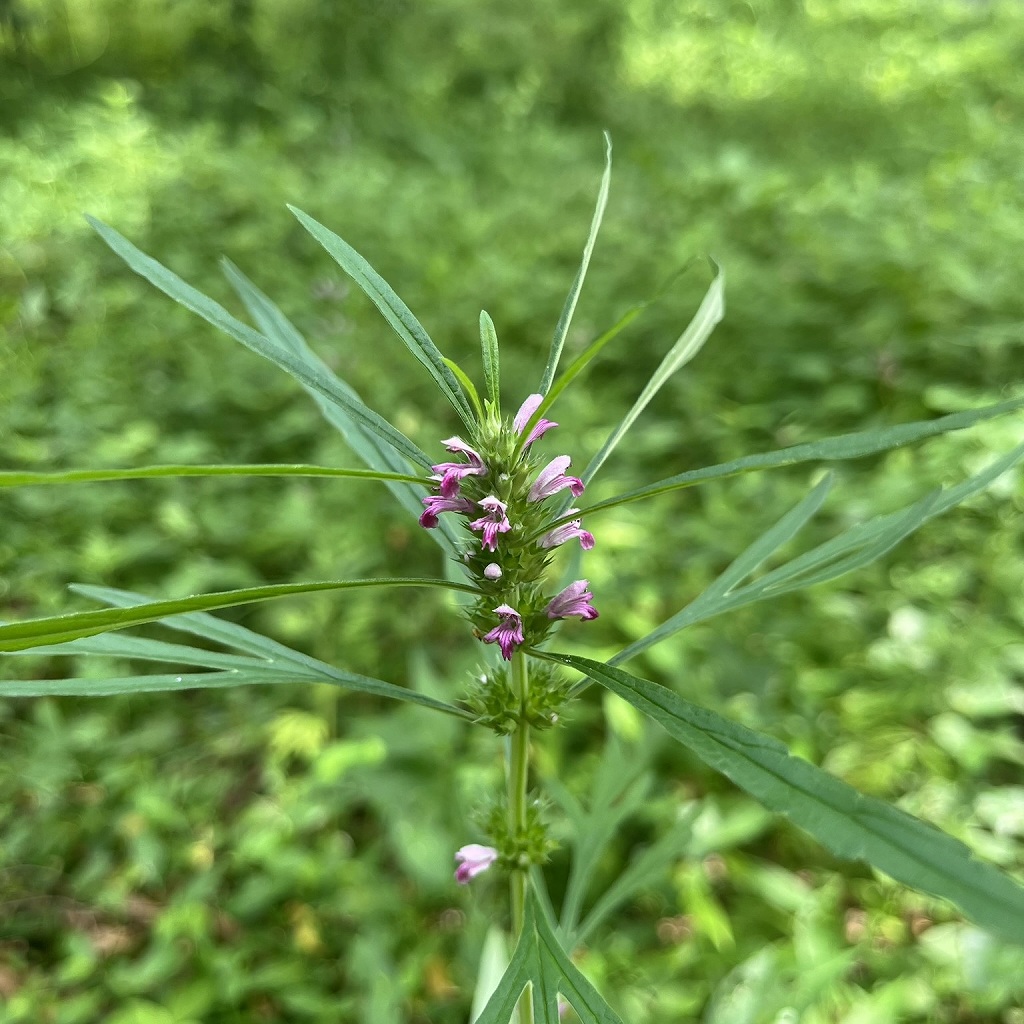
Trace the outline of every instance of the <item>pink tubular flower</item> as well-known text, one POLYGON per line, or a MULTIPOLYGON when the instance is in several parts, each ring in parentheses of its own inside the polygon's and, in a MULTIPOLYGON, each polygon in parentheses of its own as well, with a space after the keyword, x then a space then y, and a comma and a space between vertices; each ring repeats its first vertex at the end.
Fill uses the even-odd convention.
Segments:
POLYGON ((542 500, 556 493, 564 488, 569 487, 573 496, 577 497, 584 492, 584 484, 579 478, 566 476, 564 472, 571 464, 570 456, 559 456, 552 460, 538 475, 529 492, 529 500, 535 502, 542 500))
POLYGON ((589 620, 597 618, 599 613, 591 604, 594 595, 588 591, 589 581, 584 579, 576 581, 565 588, 550 601, 546 609, 546 613, 550 619, 559 619, 577 615, 583 620, 589 620))
POLYGON ((495 848, 478 844, 469 844, 456 851, 455 858, 458 866, 455 872, 455 878, 458 883, 465 885, 473 878, 489 869, 492 864, 498 859, 499 854, 495 848))
POLYGON ((486 510, 488 514, 470 523, 471 529, 483 531, 482 547, 493 552, 497 547, 497 534, 507 532, 512 528, 506 514, 507 504, 492 495, 480 500, 477 504, 486 510))
POLYGON ((501 617, 500 623, 481 638, 486 643, 498 643, 504 660, 509 661, 516 646, 523 643, 524 637, 522 626, 522 618, 516 610, 507 604, 502 604, 495 608, 494 612, 501 617))
MULTIPOLYGON (((591 550, 595 545, 595 540, 591 532, 581 529, 581 519, 576 519, 556 527, 544 535, 537 543, 541 548, 550 548, 558 546, 574 538, 579 538, 582 550, 591 550)), ((570 509, 564 514, 571 515, 577 513, 580 509, 570 509)))
POLYGON ((464 514, 470 514, 473 510, 473 504, 469 499, 457 497, 447 497, 443 495, 430 495, 421 499, 425 507, 425 511, 421 515, 419 519, 420 525, 427 529, 434 529, 438 524, 438 514, 445 512, 458 512, 464 514))
POLYGON ((449 452, 465 454, 469 458, 469 463, 442 463, 432 466, 433 471, 440 476, 439 489, 442 496, 452 498, 458 493, 460 482, 467 475, 486 475, 487 469, 481 457, 477 452, 456 436, 442 442, 449 452))
MULTIPOLYGON (((521 435, 526 425, 543 400, 543 396, 539 394, 531 394, 523 403, 513 420, 514 429, 521 435)), ((528 446, 538 439, 551 428, 558 426, 556 422, 541 418, 533 428, 525 442, 524 447, 528 446)))

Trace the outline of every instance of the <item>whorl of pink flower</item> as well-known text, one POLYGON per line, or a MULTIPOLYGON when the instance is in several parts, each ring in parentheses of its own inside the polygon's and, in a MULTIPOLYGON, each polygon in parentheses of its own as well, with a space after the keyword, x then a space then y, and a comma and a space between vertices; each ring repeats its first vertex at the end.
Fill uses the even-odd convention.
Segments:
POLYGON ((512 528, 507 516, 507 504, 501 501, 496 497, 492 495, 480 500, 477 504, 487 511, 486 515, 470 523, 471 529, 482 531, 482 548, 494 552, 497 547, 497 534, 507 532, 512 528))
POLYGON ((430 495, 420 499, 426 508, 419 518, 420 525, 427 529, 432 529, 438 526, 438 515, 444 512, 457 512, 468 515, 474 511, 473 503, 469 499, 458 497, 447 497, 443 495, 430 495))
POLYGON ((458 866, 455 872, 455 878, 458 883, 464 885, 478 875, 489 869, 498 858, 499 854, 495 848, 478 844, 469 844, 456 851, 455 858, 458 866))
MULTIPOLYGON (((574 538, 579 538, 582 550, 591 550, 595 545, 595 539, 590 532, 582 529, 581 519, 576 519, 552 529, 538 540, 538 546, 545 548, 550 548, 558 546, 574 538)), ((580 509, 570 509, 564 514, 571 515, 577 513, 580 509)))
MULTIPOLYGON (((544 399, 542 394, 531 394, 523 403, 513 420, 514 429, 521 435, 527 424, 544 399)), ((532 429, 525 442, 524 447, 528 446, 538 439, 551 428, 559 426, 557 422, 541 418, 532 429)))
POLYGON ((458 493, 461 480, 468 475, 486 475, 487 469, 479 453, 456 436, 442 442, 448 451, 467 455, 469 463, 441 463, 431 467, 439 477, 439 491, 443 497, 453 497, 458 493))
POLYGON ((568 455, 556 457, 541 471, 530 489, 528 496, 529 500, 535 502, 540 501, 556 493, 566 487, 570 488, 572 495, 576 498, 584 492, 584 484, 579 478, 566 476, 564 471, 571 465, 571 460, 568 455))
POLYGON ((505 603, 495 608, 494 612, 500 616, 501 622, 482 637, 484 643, 499 643, 503 659, 509 662, 517 645, 522 644, 524 639, 521 615, 513 608, 505 603))
POLYGON ((550 619, 559 619, 577 615, 583 620, 589 620, 597 618, 599 613, 591 604, 594 595, 588 591, 589 581, 584 579, 576 581, 565 588, 550 601, 546 609, 546 613, 550 619))

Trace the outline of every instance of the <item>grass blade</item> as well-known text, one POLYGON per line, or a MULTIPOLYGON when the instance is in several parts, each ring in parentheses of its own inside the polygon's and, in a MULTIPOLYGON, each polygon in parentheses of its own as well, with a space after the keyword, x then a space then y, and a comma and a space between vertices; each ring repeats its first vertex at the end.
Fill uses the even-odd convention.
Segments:
POLYGON ((740 725, 680 697, 668 688, 592 660, 566 655, 534 652, 537 656, 582 671, 650 717, 710 767, 725 775, 771 810, 784 815, 839 857, 866 861, 906 885, 954 902, 974 922, 1007 940, 1024 944, 1024 888, 993 867, 974 858, 970 850, 956 839, 886 803, 864 795, 815 766, 791 755, 784 745, 773 738, 740 725))
POLYGON ((605 136, 606 155, 605 165, 593 218, 579 268, 566 299, 555 330, 546 367, 538 391, 545 396, 552 385, 562 350, 588 269, 607 203, 610 184, 612 147, 610 137, 606 131, 605 136))
POLYGON ((255 352, 279 366, 300 382, 341 407, 367 429, 383 439, 410 461, 429 470, 431 464, 423 452, 392 425, 360 402, 355 401, 328 376, 313 369, 294 353, 283 349, 231 315, 226 309, 188 284, 175 274, 141 251, 116 231, 91 217, 87 217, 88 222, 113 251, 132 269, 170 297, 255 352))
POLYGON ((426 368, 467 426, 472 429, 475 425, 471 407, 456 378, 445 364, 443 356, 420 323, 390 286, 359 253, 335 233, 296 207, 289 205, 288 209, 374 303, 412 353, 426 368))

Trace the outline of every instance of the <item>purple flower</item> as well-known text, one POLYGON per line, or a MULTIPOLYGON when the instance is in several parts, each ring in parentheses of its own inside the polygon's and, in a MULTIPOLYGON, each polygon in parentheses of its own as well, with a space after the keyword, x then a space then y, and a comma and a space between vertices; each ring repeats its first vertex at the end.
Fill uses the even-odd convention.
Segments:
POLYGON ((493 562, 484 567, 483 574, 486 578, 493 581, 499 579, 503 574, 500 565, 493 562))
POLYGON ((500 623, 481 638, 486 643, 499 643, 503 657, 506 661, 511 660, 515 646, 523 643, 524 639, 521 616, 515 609, 505 603, 495 608, 494 612, 501 617, 500 623))
POLYGON ((546 613, 550 619, 559 619, 577 615, 583 620, 589 620, 597 618, 600 613, 590 604, 594 595, 588 591, 589 581, 585 580, 578 580, 568 586, 551 600, 546 609, 546 613))
MULTIPOLYGON (((576 519, 556 527, 544 535, 538 542, 538 546, 545 548, 550 548, 558 546, 578 536, 582 550, 591 550, 595 544, 595 539, 591 533, 581 528, 581 519, 576 519)), ((564 514, 571 515, 577 513, 580 509, 570 509, 564 514)))
MULTIPOLYGON (((543 400, 543 396, 539 394, 531 394, 523 403, 513 420, 514 429, 521 435, 526 425, 543 400)), ((538 439, 551 428, 558 426, 556 422, 541 418, 533 428, 526 440, 524 447, 528 446, 538 439)))
POLYGON ((489 869, 492 864, 498 859, 499 854, 495 848, 478 844, 469 844, 456 851, 455 858, 458 866, 455 872, 455 878, 458 883, 465 885, 473 878, 489 869))
POLYGON ((529 492, 529 500, 534 502, 542 500, 556 493, 565 487, 569 487, 573 496, 578 497, 584 490, 584 483, 578 478, 566 476, 564 472, 571 464, 570 456, 559 456, 552 460, 538 475, 529 492))
POLYGON ((467 475, 486 475, 487 468, 479 454, 456 436, 442 442, 449 452, 465 454, 469 459, 469 463, 441 463, 431 467, 439 477, 439 490, 443 497, 454 497, 458 492, 461 480, 467 475))
POLYGON ((493 552, 497 546, 497 534, 507 532, 512 528, 506 514, 507 504, 492 495, 480 500, 477 504, 486 510, 488 514, 470 523, 471 529, 483 531, 482 547, 493 552))
POLYGON ((438 514, 445 512, 457 512, 468 515, 474 511, 473 503, 469 499, 458 497, 447 497, 443 495, 430 495, 421 499, 426 508, 419 518, 420 525, 427 529, 435 528, 438 524, 438 514))

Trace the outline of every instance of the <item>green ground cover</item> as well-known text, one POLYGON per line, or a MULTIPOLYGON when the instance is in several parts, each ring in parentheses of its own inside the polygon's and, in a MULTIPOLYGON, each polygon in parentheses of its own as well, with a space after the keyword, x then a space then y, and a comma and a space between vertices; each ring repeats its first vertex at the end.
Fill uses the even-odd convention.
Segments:
MULTIPOLYGON (((510 406, 533 388, 587 228, 608 128, 616 144, 612 200, 567 350, 572 354, 681 266, 687 272, 558 405, 562 442, 585 464, 690 316, 710 277, 699 257, 711 252, 728 272, 727 317, 700 358, 661 392, 595 487, 594 499, 679 471, 842 431, 936 415, 1002 399, 1022 377, 1024 9, 1017 4, 879 2, 707 4, 642 1, 521 5, 273 0, 12 2, 0 11, 0 461, 5 469, 227 461, 355 463, 295 383, 151 290, 108 253, 80 216, 90 211, 236 311, 216 261, 224 253, 276 299, 331 365, 428 452, 458 427, 381 319, 284 209, 293 201, 361 249, 459 363, 475 365, 479 308, 497 324, 510 406)), ((451 856, 501 769, 491 737, 362 697, 287 687, 87 701, 64 698, 0 703, 0 1022, 465 1021, 483 933, 503 894, 483 880, 468 893, 451 885, 451 856)), ((630 668, 769 733, 856 785, 940 825, 1007 870, 1024 870, 1024 596, 1020 476, 1007 475, 987 493, 930 524, 881 562, 850 577, 700 625, 637 659, 630 668)), ((1024 1022, 1023 959, 938 905, 856 865, 838 863, 592 691, 551 747, 542 769, 579 794, 602 758, 649 764, 650 797, 622 830, 599 874, 607 881, 696 801, 697 824, 686 857, 590 938, 583 965, 626 1019, 649 1021, 1024 1022)), ((89 607, 65 588, 74 581, 173 595, 309 578, 438 574, 437 550, 380 488, 331 480, 152 481, 19 490, 0 495, 0 619, 89 607)), ((583 655, 608 655, 672 614, 810 487, 814 473, 802 467, 719 482, 605 516, 586 565, 603 617, 563 636, 583 655)), ((329 662, 452 698, 463 690, 478 654, 452 605, 408 591, 401 598, 313 595, 228 614, 329 662)), ((1020 415, 839 469, 839 484, 803 543, 957 481, 1022 440, 1020 415)), ((52 657, 30 662, 41 678, 75 668, 52 657)), ((565 856, 554 855, 551 884, 565 884, 565 856)))

